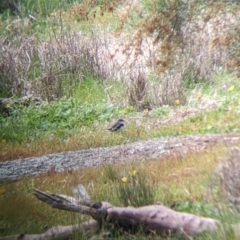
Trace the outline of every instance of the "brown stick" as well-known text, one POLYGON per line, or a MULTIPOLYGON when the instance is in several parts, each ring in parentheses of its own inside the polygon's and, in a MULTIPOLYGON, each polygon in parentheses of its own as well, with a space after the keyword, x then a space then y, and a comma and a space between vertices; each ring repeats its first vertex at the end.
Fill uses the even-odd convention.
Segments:
POLYGON ((89 221, 79 224, 67 226, 59 226, 48 229, 45 233, 28 235, 22 234, 4 237, 0 239, 1 240, 49 240, 66 239, 70 237, 75 233, 87 232, 92 231, 97 228, 97 222, 94 220, 89 220, 89 221))

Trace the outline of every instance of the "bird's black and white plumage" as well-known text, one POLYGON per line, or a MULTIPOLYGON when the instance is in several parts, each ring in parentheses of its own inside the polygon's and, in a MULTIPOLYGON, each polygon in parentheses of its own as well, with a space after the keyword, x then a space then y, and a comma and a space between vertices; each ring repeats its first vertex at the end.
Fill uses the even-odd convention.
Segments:
POLYGON ((110 126, 111 127, 106 128, 106 130, 114 132, 112 131, 115 131, 120 130, 123 126, 124 128, 124 120, 122 119, 118 119, 115 123, 110 126))

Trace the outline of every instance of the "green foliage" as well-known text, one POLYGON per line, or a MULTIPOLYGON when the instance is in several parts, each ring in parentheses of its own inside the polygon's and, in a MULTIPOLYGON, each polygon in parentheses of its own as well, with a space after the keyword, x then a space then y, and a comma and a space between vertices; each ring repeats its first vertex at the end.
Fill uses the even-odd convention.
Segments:
POLYGON ((165 117, 169 115, 170 108, 167 106, 163 106, 160 108, 155 109, 154 116, 159 117, 165 117))
POLYGON ((200 202, 192 202, 186 201, 188 202, 180 203, 176 204, 175 208, 177 211, 184 212, 193 213, 197 215, 203 215, 207 213, 208 211, 208 215, 211 210, 207 205, 206 203, 200 202), (208 208, 210 209, 207 209, 208 208))
POLYGON ((83 2, 80 0, 54 0, 50 1, 46 0, 20 0, 22 1, 16 0, 2 0, 0 4, 0 12, 5 13, 3 12, 8 12, 18 14, 21 16, 27 16, 28 14, 42 16, 46 17, 48 15, 52 12, 70 5, 76 2, 83 2))
POLYGON ((207 82, 205 79, 202 79, 197 76, 197 74, 190 70, 188 71, 184 74, 183 81, 183 83, 182 83, 185 90, 192 89, 194 89, 195 88, 197 84, 203 84, 207 82))
POLYGON ((72 95, 72 97, 78 101, 85 103, 90 103, 94 104, 97 103, 102 103, 106 102, 106 95, 104 91, 104 86, 101 80, 96 79, 96 77, 92 76, 91 75, 91 74, 87 74, 83 79, 81 84, 80 84, 74 88, 72 95))
POLYGON ((62 98, 60 101, 42 105, 37 107, 34 104, 27 107, 23 106, 18 106, 12 109, 9 117, 0 116, 0 125, 1 123, 0 136, 8 142, 31 142, 40 138, 44 137, 46 138, 52 135, 57 135, 61 137, 65 137, 71 132, 82 126, 92 126, 97 121, 105 119, 108 119, 117 113, 118 109, 103 103, 91 104, 78 102, 77 100, 62 98))

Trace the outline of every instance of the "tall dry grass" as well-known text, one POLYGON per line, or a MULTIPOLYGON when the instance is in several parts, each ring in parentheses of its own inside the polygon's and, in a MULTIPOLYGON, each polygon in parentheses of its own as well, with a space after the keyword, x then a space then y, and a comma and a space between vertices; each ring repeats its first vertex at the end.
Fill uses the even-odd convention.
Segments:
MULTIPOLYGON (((174 104, 177 98, 183 104, 186 98, 184 88, 202 82, 212 82, 216 73, 220 71, 233 71, 239 73, 239 44, 240 28, 238 23, 240 19, 239 4, 222 1, 208 1, 206 5, 205 1, 193 1, 189 3, 182 1, 165 1, 161 6, 159 2, 149 3, 151 12, 147 12, 145 4, 140 4, 137 8, 135 1, 129 2, 125 1, 120 5, 110 9, 118 15, 120 25, 112 31, 101 30, 98 25, 86 34, 69 29, 63 19, 59 16, 60 25, 58 31, 50 30, 47 35, 47 39, 43 40, 35 35, 29 36, 20 32, 17 25, 12 27, 11 36, 1 37, 1 57, 0 61, 1 83, 14 95, 21 96, 31 94, 38 95, 50 101, 55 100, 64 95, 71 95, 71 90, 75 84, 81 82, 86 74, 90 73, 102 78, 106 83, 108 79, 115 79, 122 82, 125 88, 125 93, 121 103, 134 106, 138 110, 154 106, 174 104), (131 26, 131 16, 138 14, 142 20, 137 19, 135 25, 131 26)), ((89 15, 94 19, 89 8, 89 15)), ((88 17, 85 21, 90 21, 88 17)), ((76 10, 75 14, 79 14, 76 10)))

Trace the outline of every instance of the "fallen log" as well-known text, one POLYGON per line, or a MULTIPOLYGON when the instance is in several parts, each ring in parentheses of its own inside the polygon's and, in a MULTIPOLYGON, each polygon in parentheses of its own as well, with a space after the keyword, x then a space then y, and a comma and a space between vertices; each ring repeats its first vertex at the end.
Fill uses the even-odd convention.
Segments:
POLYGON ((106 226, 113 225, 115 229, 120 229, 130 233, 134 233, 141 229, 145 232, 152 232, 165 235, 171 233, 179 233, 185 236, 193 236, 207 231, 210 232, 216 232, 220 223, 214 219, 202 217, 191 214, 178 212, 161 205, 150 205, 137 208, 133 207, 116 207, 106 202, 96 202, 91 199, 82 185, 72 187, 74 198, 63 195, 49 194, 36 189, 34 189, 34 195, 40 200, 45 202, 55 208, 89 215, 97 221, 102 226, 106 226))
POLYGON ((203 217, 187 213, 179 212, 161 205, 152 205, 135 208, 136 207, 116 207, 106 202, 97 202, 91 199, 85 189, 82 185, 77 185, 72 187, 72 190, 74 197, 70 197, 65 195, 60 195, 48 193, 35 189, 33 193, 38 199, 48 204, 53 208, 85 214, 90 216, 94 219, 84 223, 76 225, 64 227, 55 227, 42 234, 28 235, 23 234, 1 238, 0 240, 11 240, 20 239, 24 240, 57 239, 63 239, 71 236, 73 232, 90 231, 93 233, 99 232, 99 230, 103 229, 107 230, 112 229, 127 232, 133 234, 140 230, 146 233, 150 233, 167 235, 175 233, 179 233, 188 239, 193 236, 206 232, 217 233, 218 230, 222 228, 226 229, 226 226, 237 234, 240 230, 240 225, 224 225, 215 219, 203 217))

